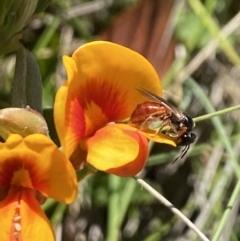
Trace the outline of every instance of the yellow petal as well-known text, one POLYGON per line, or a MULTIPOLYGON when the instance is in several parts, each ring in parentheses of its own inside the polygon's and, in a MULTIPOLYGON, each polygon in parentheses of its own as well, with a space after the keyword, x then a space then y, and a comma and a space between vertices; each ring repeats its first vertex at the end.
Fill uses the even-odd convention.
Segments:
POLYGON ((109 125, 97 131, 93 137, 87 139, 85 142, 86 147, 88 152, 87 161, 89 163, 97 169, 103 171, 115 174, 121 176, 131 176, 137 174, 144 166, 147 159, 148 153, 148 145, 146 139, 138 132, 133 128, 119 128, 119 125, 109 125))
POLYGON ((144 132, 139 130, 142 134, 146 136, 146 138, 147 138, 152 141, 154 142, 161 143, 174 146, 175 147, 177 146, 176 143, 173 138, 171 138, 161 133, 158 133, 157 135, 154 133, 148 132, 144 132))
POLYGON ((59 201, 68 203, 72 202, 75 198, 77 190, 77 182, 75 170, 69 160, 65 156, 49 138, 41 134, 36 134, 30 135, 23 139, 23 138, 15 134, 9 137, 5 143, 0 143, 0 150, 1 154, 0 163, 0 186, 4 186, 17 185, 16 180, 19 180, 19 185, 37 190, 45 196, 49 196, 59 201), (13 179, 14 175, 19 169, 24 169, 24 175, 20 176, 28 180, 21 180, 17 175, 17 179, 13 179), (28 177, 31 181, 31 186, 29 183, 28 177), (14 183, 11 182, 14 180, 14 183))

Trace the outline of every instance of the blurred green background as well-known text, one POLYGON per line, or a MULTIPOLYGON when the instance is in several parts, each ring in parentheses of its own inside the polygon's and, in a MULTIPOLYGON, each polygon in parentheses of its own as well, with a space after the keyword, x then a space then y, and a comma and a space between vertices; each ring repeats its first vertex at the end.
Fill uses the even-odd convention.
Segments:
MULTIPOLYGON (((50 133, 55 139, 51 115, 51 111, 56 91, 65 80, 66 76, 62 61, 62 55, 71 55, 81 44, 94 40, 109 40, 129 47, 139 52, 149 59, 161 77, 164 90, 164 97, 189 115, 195 117, 239 104, 240 98, 240 0, 186 0, 93 0, 53 0, 42 2, 47 6, 44 12, 36 14, 28 20, 21 34, 20 41, 35 57, 39 66, 43 85, 43 103, 44 113, 50 124, 50 133)), ((161 193, 190 219, 212 240, 231 241, 240 240, 240 219, 239 210, 240 200, 237 192, 227 220, 224 216, 229 200, 233 193, 240 177, 240 169, 238 165, 240 151, 239 112, 237 111, 213 119, 199 122, 194 130, 198 139, 192 146, 185 158, 172 164, 180 149, 158 144, 151 144, 151 152, 147 166, 139 175, 161 193), (220 237, 216 239, 216 233, 222 220, 225 220, 220 237)), ((133 178, 120 178, 100 172, 83 180, 79 185, 79 195, 74 203, 67 206, 48 200, 44 207, 55 228, 57 241, 118 241, 170 241, 201 240, 184 223, 136 183, 133 178)), ((1 108, 11 105, 11 94, 16 54, 8 52, 0 57, 0 100, 1 108)))

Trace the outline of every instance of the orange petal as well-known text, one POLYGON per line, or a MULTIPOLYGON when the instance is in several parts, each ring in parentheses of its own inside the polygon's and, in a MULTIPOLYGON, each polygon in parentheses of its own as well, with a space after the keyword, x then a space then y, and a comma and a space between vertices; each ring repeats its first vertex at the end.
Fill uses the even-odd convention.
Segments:
POLYGON ((139 132, 135 128, 122 125, 116 125, 112 124, 104 127, 97 131, 93 137, 89 138, 85 141, 85 144, 88 152, 87 161, 89 163, 96 168, 96 169, 115 174, 121 176, 131 176, 137 174, 144 166, 148 156, 148 146, 147 139, 139 132))
POLYGON ((54 105, 54 120, 57 132, 63 149, 67 157, 70 157, 72 153, 77 146, 80 139, 84 136, 85 130, 85 123, 84 110, 75 96, 68 87, 67 81, 58 91, 56 97, 54 105))
POLYGON ((161 87, 159 78, 156 72, 150 63, 140 54, 120 45, 103 41, 96 41, 84 45, 74 52, 72 58, 65 56, 63 60, 68 74, 68 81, 60 89, 56 96, 54 110, 55 123, 62 145, 68 156, 72 154, 82 136, 92 135, 95 131, 110 122, 123 120, 130 117, 137 104, 145 100, 145 97, 139 93, 136 89, 140 87, 161 95, 161 87))
POLYGON ((20 191, 15 188, 10 188, 8 195, 0 204, 0 216, 2 217, 0 220, 0 228, 1 226, 0 239, 2 241, 12 241, 23 240, 40 241, 44 240, 53 241, 55 240, 53 231, 50 223, 46 216, 42 210, 34 195, 33 190, 25 189, 20 191), (14 220, 20 217, 20 221, 16 221, 14 220), (19 235, 19 239, 14 238, 17 235, 19 235), (19 195, 21 195, 20 201, 19 199, 19 195), (19 211, 16 210, 19 209, 19 211))
POLYGON ((24 139, 18 135, 12 135, 7 139, 6 143, 0 143, 0 150, 1 154, 0 165, 0 186, 4 187, 12 185, 11 181, 15 173, 19 168, 24 169, 28 172, 27 178, 29 175, 31 182, 31 186, 23 180, 19 185, 37 190, 45 196, 49 196, 59 201, 68 203, 72 202, 75 198, 77 190, 77 182, 75 170, 69 160, 65 156, 49 138, 41 134, 34 134, 28 136, 24 139))
MULTIPOLYGON (((155 70, 148 60, 138 53, 130 49, 117 44, 104 41, 95 41, 84 45, 74 52, 72 59, 75 61, 78 72, 78 79, 69 80, 69 88, 71 84, 79 88, 79 99, 84 108, 85 109, 89 103, 93 102, 99 106, 108 118, 109 122, 113 121, 122 120, 129 117, 138 103, 146 99, 135 89, 139 87, 145 88, 157 94, 161 95, 161 87, 159 78, 155 70)), ((68 70, 67 70, 68 75, 71 75, 68 70)))
POLYGON ((171 138, 161 133, 158 133, 156 136, 156 133, 152 131, 144 132, 140 130, 138 131, 143 135, 150 140, 154 142, 161 143, 174 146, 175 147, 177 146, 176 143, 173 138, 171 138))

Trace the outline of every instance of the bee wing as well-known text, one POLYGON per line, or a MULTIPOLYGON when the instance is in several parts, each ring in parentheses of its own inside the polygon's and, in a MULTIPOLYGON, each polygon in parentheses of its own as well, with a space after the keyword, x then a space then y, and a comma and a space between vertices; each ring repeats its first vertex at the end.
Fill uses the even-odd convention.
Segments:
POLYGON ((138 91, 145 96, 151 100, 158 102, 160 102, 162 104, 171 112, 177 117, 180 118, 184 118, 184 114, 178 110, 178 109, 168 102, 159 96, 158 96, 155 94, 143 88, 137 88, 138 91))

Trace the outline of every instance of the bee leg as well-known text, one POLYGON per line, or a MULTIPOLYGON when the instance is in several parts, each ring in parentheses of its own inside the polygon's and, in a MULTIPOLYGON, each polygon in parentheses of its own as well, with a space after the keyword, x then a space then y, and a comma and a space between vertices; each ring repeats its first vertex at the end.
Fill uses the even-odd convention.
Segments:
POLYGON ((176 125, 174 125, 170 119, 165 120, 162 124, 161 128, 160 128, 156 131, 160 132, 165 126, 169 126, 169 128, 165 131, 167 132, 162 133, 172 138, 177 138, 181 136, 181 135, 185 133, 185 127, 183 131, 182 129, 180 133, 179 134, 179 130, 178 130, 176 125))
POLYGON ((170 127, 165 134, 170 137, 173 138, 179 137, 178 130, 177 132, 176 126, 171 123, 170 122, 170 127))
POLYGON ((188 127, 181 127, 179 131, 178 129, 178 136, 176 137, 181 137, 185 132, 186 134, 187 128, 188 127))
MULTIPOLYGON (((166 118, 166 120, 170 118, 169 117, 167 114, 167 117, 165 111, 163 114, 162 111, 160 111, 155 113, 153 114, 155 115, 151 115, 145 119, 143 123, 140 125, 139 129, 141 130, 148 129, 149 123, 150 123, 155 120, 159 120, 157 119, 161 120, 162 118, 163 122, 166 118), (161 114, 161 115, 158 114, 162 113, 161 114)), ((162 128, 163 128, 161 123, 161 126, 157 129, 156 133, 156 135, 158 131, 159 132, 158 130, 162 128)))
POLYGON ((148 126, 148 122, 151 122, 154 118, 151 116, 149 116, 149 117, 145 119, 143 123, 140 125, 139 129, 142 130, 146 129, 148 126))
POLYGON ((167 126, 171 125, 171 121, 167 115, 165 119, 163 122, 160 126, 160 127, 156 129, 155 134, 156 135, 161 132, 162 132, 163 128, 167 126))

